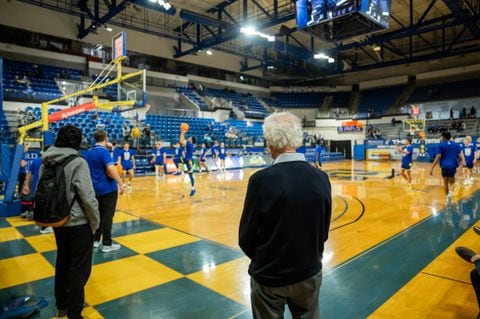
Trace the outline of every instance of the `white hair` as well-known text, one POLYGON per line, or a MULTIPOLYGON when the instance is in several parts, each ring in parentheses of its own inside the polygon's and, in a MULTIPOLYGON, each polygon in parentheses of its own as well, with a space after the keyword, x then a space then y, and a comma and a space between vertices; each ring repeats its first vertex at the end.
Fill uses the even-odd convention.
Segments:
POLYGON ((289 112, 277 112, 279 113, 274 113, 266 118, 263 125, 264 136, 268 145, 275 149, 279 150, 287 148, 296 148, 302 145, 303 135, 301 123, 300 119, 296 116, 289 112))

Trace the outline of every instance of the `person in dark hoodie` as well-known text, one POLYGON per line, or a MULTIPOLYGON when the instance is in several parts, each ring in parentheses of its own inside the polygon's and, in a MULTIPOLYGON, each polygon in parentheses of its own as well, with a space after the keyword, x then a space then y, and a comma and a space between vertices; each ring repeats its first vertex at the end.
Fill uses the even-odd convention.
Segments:
MULTIPOLYGON (((66 185, 71 189, 67 194, 67 198, 70 202, 74 201, 71 209, 69 221, 64 226, 54 228, 57 250, 57 257, 55 269, 55 293, 57 313, 56 318, 83 319, 81 313, 85 302, 84 289, 91 272, 94 235, 99 226, 99 215, 98 204, 93 187, 88 166, 86 160, 79 156, 65 166, 66 185)), ((80 129, 70 125, 67 125, 59 129, 54 146, 50 147, 42 156, 42 163, 52 162, 60 163, 71 155, 78 155, 82 139, 82 133, 80 129)), ((39 174, 41 179, 43 172, 43 164, 39 174)))

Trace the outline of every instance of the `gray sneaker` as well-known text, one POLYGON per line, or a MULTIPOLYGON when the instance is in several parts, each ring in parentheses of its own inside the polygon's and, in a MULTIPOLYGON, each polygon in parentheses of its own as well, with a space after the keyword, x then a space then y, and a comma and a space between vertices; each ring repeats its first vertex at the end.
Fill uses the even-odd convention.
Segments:
POLYGON ((115 251, 120 249, 121 247, 121 245, 117 244, 113 244, 109 246, 103 245, 101 251, 104 253, 115 251))

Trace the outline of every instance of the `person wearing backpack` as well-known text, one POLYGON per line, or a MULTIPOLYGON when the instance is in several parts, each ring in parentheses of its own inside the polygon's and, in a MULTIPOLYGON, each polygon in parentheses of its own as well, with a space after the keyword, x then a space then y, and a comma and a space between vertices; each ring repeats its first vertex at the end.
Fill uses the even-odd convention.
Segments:
POLYGON ((37 224, 44 226, 54 226, 54 231, 57 247, 57 257, 55 269, 55 293, 57 313, 55 317, 74 319, 82 318, 81 313, 85 302, 84 288, 91 274, 94 233, 98 229, 100 220, 97 200, 94 191, 87 162, 79 154, 82 137, 81 129, 67 125, 59 129, 54 145, 47 150, 42 156, 42 163, 35 197, 34 218, 37 224))

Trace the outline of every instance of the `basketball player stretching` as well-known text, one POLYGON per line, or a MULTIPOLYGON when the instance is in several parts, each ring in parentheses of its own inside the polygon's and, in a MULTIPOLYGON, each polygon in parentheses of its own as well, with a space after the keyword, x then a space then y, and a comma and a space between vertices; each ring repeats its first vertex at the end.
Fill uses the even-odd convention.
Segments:
POLYGON ((192 188, 191 189, 190 196, 191 196, 195 195, 196 191, 195 185, 195 181, 193 173, 193 154, 195 149, 194 144, 196 141, 195 137, 189 137, 187 141, 185 138, 185 135, 187 131, 182 126, 180 136, 180 143, 185 149, 185 163, 187 167, 187 172, 189 176, 192 188))

